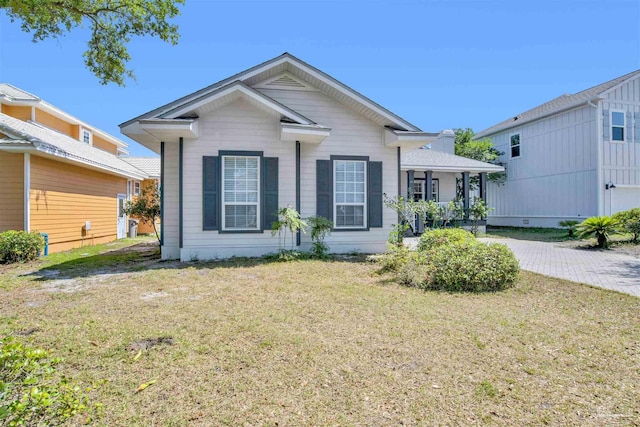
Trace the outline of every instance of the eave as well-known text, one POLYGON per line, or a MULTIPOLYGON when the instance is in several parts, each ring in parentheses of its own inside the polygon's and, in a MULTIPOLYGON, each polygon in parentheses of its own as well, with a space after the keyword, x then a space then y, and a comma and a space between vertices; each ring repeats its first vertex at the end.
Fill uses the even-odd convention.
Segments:
POLYGON ((305 143, 319 144, 329 137, 331 132, 330 128, 318 125, 306 125, 287 123, 281 123, 281 134, 280 139, 283 141, 297 141, 305 143))
POLYGON ((435 133, 416 131, 406 131, 394 129, 387 127, 385 129, 385 146, 394 147, 401 147, 409 149, 417 148, 434 142, 436 141, 439 134, 435 133))

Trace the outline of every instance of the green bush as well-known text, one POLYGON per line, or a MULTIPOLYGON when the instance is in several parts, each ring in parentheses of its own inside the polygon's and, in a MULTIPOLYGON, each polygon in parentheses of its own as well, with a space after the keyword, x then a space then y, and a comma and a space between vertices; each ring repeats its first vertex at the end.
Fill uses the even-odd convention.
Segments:
POLYGON ((10 337, 0 339, 0 425, 7 426, 58 426, 79 415, 87 415, 91 420, 91 415, 99 413, 100 405, 88 406, 88 398, 64 376, 56 375, 56 366, 63 360, 52 357, 47 351, 28 347, 10 337))
POLYGON ((458 243, 472 240, 476 240, 472 233, 460 228, 450 228, 448 229, 436 229, 425 232, 420 238, 418 246, 418 251, 427 251, 433 248, 452 243, 458 243))
POLYGON ((600 248, 609 248, 610 236, 614 234, 618 234, 620 230, 620 225, 618 221, 608 216, 589 217, 575 227, 578 232, 578 237, 582 239, 585 238, 589 238, 595 236, 597 240, 597 246, 600 248))
POLYGON ((11 230, 0 234, 0 263, 7 263, 22 262, 37 259, 44 247, 44 242, 42 236, 36 232, 17 231, 11 230))
POLYGON ((465 240, 436 247, 429 251, 427 255, 432 268, 430 272, 429 283, 424 285, 432 289, 461 292, 475 292, 500 291, 514 286, 518 276, 519 264, 512 252, 503 244, 487 244, 474 240, 465 240))
POLYGON ((370 257, 371 260, 379 264, 381 268, 380 273, 390 272, 395 273, 401 270, 410 260, 413 251, 404 246, 388 245, 388 249, 387 252, 381 255, 377 255, 370 257))
POLYGON ((634 208, 626 211, 618 212, 611 217, 618 222, 622 230, 630 234, 632 234, 634 243, 640 241, 640 208, 634 208))

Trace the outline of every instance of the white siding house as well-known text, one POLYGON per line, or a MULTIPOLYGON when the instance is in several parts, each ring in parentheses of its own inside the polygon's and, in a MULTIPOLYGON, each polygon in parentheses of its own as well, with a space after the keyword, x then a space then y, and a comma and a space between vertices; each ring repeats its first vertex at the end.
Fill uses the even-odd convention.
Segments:
MULTIPOLYGON (((333 252, 359 251, 368 253, 383 251, 392 224, 398 221, 396 214, 382 205, 383 193, 394 195, 400 193, 400 147, 414 148, 427 143, 433 137, 324 73, 285 52, 280 56, 119 125, 123 133, 162 156, 162 257, 185 260, 223 258, 233 256, 257 256, 278 250, 278 239, 270 231, 278 208, 292 206, 304 217, 320 215, 334 220, 335 228, 326 241, 333 252)), ((299 234, 296 244, 303 251, 311 246, 309 234, 299 234)))
POLYGON ((581 221, 590 216, 606 215, 640 206, 640 71, 636 71, 572 95, 563 95, 546 103, 482 131, 475 135, 475 139, 489 137, 499 151, 505 152, 501 159, 507 171, 507 182, 503 185, 489 184, 487 190, 487 204, 495 209, 489 216, 488 223, 492 225, 557 227, 559 221, 569 219, 581 221))

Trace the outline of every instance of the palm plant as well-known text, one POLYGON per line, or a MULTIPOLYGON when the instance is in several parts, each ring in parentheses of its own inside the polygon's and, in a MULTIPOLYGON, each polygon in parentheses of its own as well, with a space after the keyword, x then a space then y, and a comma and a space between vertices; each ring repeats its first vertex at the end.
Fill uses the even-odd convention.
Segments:
POLYGON ((609 239, 612 234, 617 234, 620 230, 618 221, 608 216, 589 217, 575 227, 579 238, 588 238, 595 236, 597 240, 597 246, 600 248, 607 248, 609 245, 609 239))
POLYGON ((571 220, 565 220, 559 222, 559 226, 566 228, 568 232, 568 236, 573 238, 576 230, 576 227, 579 223, 579 221, 571 220))

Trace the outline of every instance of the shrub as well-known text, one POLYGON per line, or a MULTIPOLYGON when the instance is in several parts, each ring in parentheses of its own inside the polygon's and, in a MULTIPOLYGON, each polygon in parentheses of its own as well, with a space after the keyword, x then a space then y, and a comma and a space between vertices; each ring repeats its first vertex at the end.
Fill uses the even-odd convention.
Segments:
POLYGON ((474 292, 497 291, 506 289, 514 286, 519 272, 518 262, 513 254, 504 244, 487 244, 471 239, 435 247, 429 251, 427 255, 432 268, 429 280, 428 287, 432 289, 451 291, 474 292))
POLYGON ((312 257, 323 259, 327 258, 330 247, 325 242, 325 237, 331 233, 334 225, 332 221, 322 216, 314 216, 306 219, 307 222, 311 229, 311 236, 312 242, 311 253, 312 257))
POLYGON ((640 239, 640 208, 634 208, 626 211, 618 212, 611 217, 618 222, 622 230, 628 233, 633 235, 633 241, 637 243, 640 239))
POLYGON ((404 246, 388 245, 388 252, 370 259, 381 265, 381 269, 380 272, 389 272, 396 273, 402 269, 409 261, 413 252, 404 246))
POLYGON ((449 229, 437 229, 428 231, 423 234, 419 240, 418 249, 420 251, 427 251, 435 247, 452 243, 456 243, 463 242, 475 239, 472 233, 460 228, 451 228, 449 229))
POLYGON ((44 247, 44 242, 42 237, 39 233, 35 232, 17 231, 11 230, 0 234, 0 263, 7 263, 22 262, 37 259, 44 247))
POLYGON ((30 426, 41 425, 54 426, 61 425, 80 414, 90 415, 98 412, 100 405, 88 406, 88 397, 81 392, 78 386, 74 386, 66 377, 56 375, 56 367, 63 359, 54 358, 46 351, 28 347, 8 337, 0 339, 0 424, 11 426, 25 425, 30 426))
POLYGON ((621 230, 617 220, 607 216, 598 216, 596 217, 591 217, 584 220, 583 222, 576 226, 579 238, 587 238, 595 236, 597 240, 597 244, 599 248, 607 248, 609 245, 609 239, 612 234, 616 234, 621 230))
POLYGON ((568 232, 568 236, 573 238, 576 230, 576 227, 579 223, 579 221, 571 220, 565 220, 559 222, 559 226, 566 228, 568 232))

